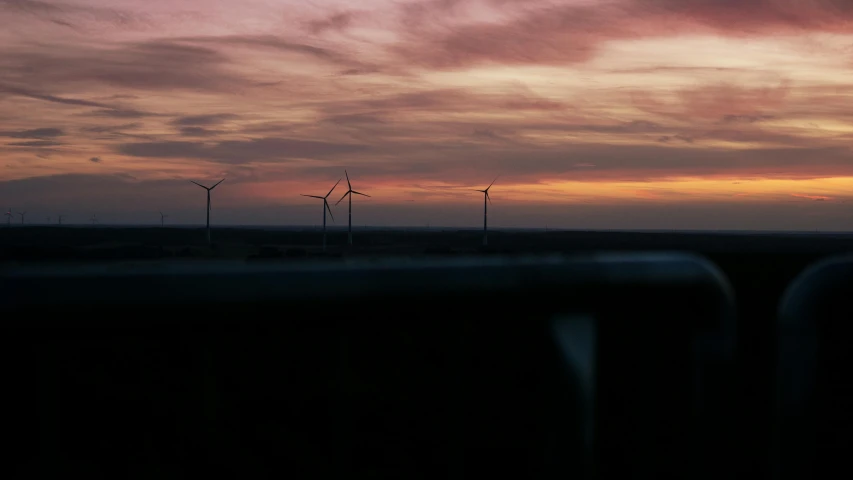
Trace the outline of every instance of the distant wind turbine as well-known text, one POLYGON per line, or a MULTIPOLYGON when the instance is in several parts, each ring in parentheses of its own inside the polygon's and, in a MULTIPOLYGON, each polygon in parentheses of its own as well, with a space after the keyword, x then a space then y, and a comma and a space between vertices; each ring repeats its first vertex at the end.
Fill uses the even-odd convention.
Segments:
POLYGON ((319 199, 323 200, 323 251, 326 251, 326 216, 327 210, 334 223, 334 219, 328 203, 327 199, 338 185, 342 179, 339 179, 329 192, 325 196, 321 196, 309 195, 302 194, 302 196, 319 199))
POLYGON ((90 220, 91 220, 93 227, 98 221, 98 220, 95 214, 93 214, 90 220))
POLYGON ((483 244, 485 246, 488 244, 487 237, 487 219, 488 205, 491 201, 489 191, 492 186, 498 178, 497 176, 493 181, 486 189, 482 190, 476 190, 476 191, 484 193, 484 221, 483 244))
POLYGON ((345 198, 349 195, 349 211, 348 234, 348 244, 352 246, 352 195, 355 194, 370 197, 369 195, 355 191, 352 188, 350 181, 348 177, 348 173, 345 169, 345 175, 347 180, 348 186, 348 190, 341 198, 336 204, 337 205, 345 198))
POLYGON ((206 224, 207 242, 209 246, 211 244, 210 223, 211 199, 210 195, 212 190, 217 186, 224 181, 224 178, 218 182, 211 187, 207 187, 196 182, 191 180, 191 182, 203 188, 207 191, 207 209, 206 224))
POLYGON ((9 208, 4 214, 7 218, 7 227, 10 227, 11 225, 11 221, 13 214, 11 210, 11 208, 9 208))
POLYGON ((46 217, 47 219, 47 224, 50 224, 51 220, 51 217, 50 216, 46 217))
POLYGON ((62 225, 63 217, 64 219, 65 215, 57 215, 58 220, 58 224, 61 225, 62 225))
POLYGON ((170 215, 164 215, 162 211, 159 212, 159 213, 161 217, 161 227, 165 226, 164 225, 164 219, 170 215))
POLYGON ((18 212, 18 216, 19 214, 21 217, 21 224, 23 225, 25 222, 25 216, 27 212, 18 212))

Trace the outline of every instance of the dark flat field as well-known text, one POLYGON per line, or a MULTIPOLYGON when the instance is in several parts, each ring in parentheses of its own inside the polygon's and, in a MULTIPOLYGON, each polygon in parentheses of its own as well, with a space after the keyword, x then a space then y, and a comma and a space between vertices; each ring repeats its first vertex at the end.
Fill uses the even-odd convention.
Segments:
POLYGON ((354 246, 346 247, 346 233, 338 230, 328 233, 328 253, 322 255, 320 232, 251 228, 213 228, 213 247, 206 247, 204 229, 184 228, 153 228, 14 226, 0 229, 0 259, 37 261, 82 260, 119 260, 169 258, 211 258, 230 259, 325 256, 502 253, 507 254, 566 253, 620 250, 670 250, 689 251, 707 255, 753 254, 823 255, 848 251, 853 244, 853 234, 652 232, 590 231, 495 231, 489 233, 489 248, 482 248, 482 232, 471 230, 385 230, 373 229, 354 232, 354 246))

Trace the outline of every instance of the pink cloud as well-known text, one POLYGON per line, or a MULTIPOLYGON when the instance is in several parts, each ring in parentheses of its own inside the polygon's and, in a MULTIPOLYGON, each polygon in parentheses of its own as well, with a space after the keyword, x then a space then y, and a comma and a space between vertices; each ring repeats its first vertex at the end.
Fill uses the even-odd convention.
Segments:
POLYGON ((853 6, 845 0, 831 0, 793 3, 785 0, 627 0, 596 3, 567 1, 559 2, 534 2, 533 7, 521 8, 514 2, 494 2, 510 13, 505 21, 489 23, 473 20, 448 29, 448 25, 465 2, 461 0, 447 0, 411 4, 407 9, 417 11, 416 22, 403 15, 402 25, 407 33, 405 42, 392 47, 393 51, 407 62, 427 68, 454 69, 489 63, 509 65, 535 64, 546 65, 565 65, 585 62, 595 57, 602 43, 613 40, 672 37, 677 35, 704 33, 735 37, 761 35, 776 35, 815 32, 848 33, 853 25, 853 6))
POLYGON ((755 120, 766 112, 771 112, 782 107, 791 90, 790 81, 784 80, 777 85, 758 88, 748 88, 730 84, 710 85, 695 89, 683 90, 679 92, 681 106, 686 117, 697 118, 723 119, 732 122, 755 120))

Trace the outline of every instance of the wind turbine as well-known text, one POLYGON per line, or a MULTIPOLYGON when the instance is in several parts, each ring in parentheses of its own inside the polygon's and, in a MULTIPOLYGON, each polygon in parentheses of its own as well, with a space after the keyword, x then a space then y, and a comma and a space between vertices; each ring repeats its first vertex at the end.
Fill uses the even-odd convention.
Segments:
POLYGON ((191 182, 205 189, 207 193, 207 213, 206 222, 207 242, 209 246, 211 242, 210 227, 210 220, 211 202, 210 195, 212 190, 217 186, 224 181, 224 178, 218 182, 211 187, 207 187, 196 182, 191 180, 191 182))
POLYGON ((337 205, 345 198, 349 195, 349 211, 348 234, 348 244, 352 246, 352 194, 356 194, 368 197, 370 197, 369 195, 355 191, 352 188, 348 175, 347 171, 345 169, 345 175, 347 180, 348 186, 348 190, 341 198, 336 204, 337 205))
POLYGON ((489 190, 498 178, 497 176, 493 181, 488 187, 483 190, 476 190, 476 191, 484 193, 484 226, 483 245, 486 246, 487 244, 487 217, 488 205, 491 201, 489 193, 489 190))
POLYGON ((98 220, 95 214, 93 214, 90 220, 91 220, 93 227, 98 221, 98 220))
POLYGON ((58 224, 61 225, 62 225, 62 221, 65 216, 66 215, 57 215, 58 220, 58 224))
POLYGON ((168 215, 164 215, 162 211, 159 212, 159 213, 161 217, 161 227, 165 226, 164 225, 164 219, 169 216, 168 215))
POLYGON ((11 210, 11 208, 9 208, 4 214, 7 218, 7 227, 10 227, 11 225, 11 221, 13 214, 11 210))
POLYGON ((51 217, 50 216, 46 217, 47 219, 47 224, 50 224, 51 220, 51 217))
POLYGON ((342 179, 339 179, 329 192, 324 196, 319 196, 300 194, 302 196, 319 199, 323 200, 323 251, 326 251, 326 216, 327 210, 334 223, 334 219, 328 203, 327 199, 338 185, 342 179))
POLYGON ((22 226, 24 224, 25 216, 27 212, 18 212, 18 215, 22 216, 21 217, 21 222, 22 226))

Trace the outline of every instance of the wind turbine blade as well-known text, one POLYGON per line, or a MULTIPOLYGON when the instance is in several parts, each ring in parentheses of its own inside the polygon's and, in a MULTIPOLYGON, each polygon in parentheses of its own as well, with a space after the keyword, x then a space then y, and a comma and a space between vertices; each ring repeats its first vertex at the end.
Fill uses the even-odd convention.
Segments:
POLYGON ((340 182, 342 179, 341 177, 336 183, 330 190, 324 198, 327 198, 334 190, 340 182))
POLYGON ((474 190, 481 193, 486 193, 486 190, 474 190))
POLYGON ((314 195, 310 195, 300 194, 301 196, 320 199, 325 199, 325 197, 316 196, 314 195))
POLYGON ((359 192, 355 191, 352 191, 352 193, 368 197, 370 197, 369 195, 359 192))
POLYGON ((352 190, 350 180, 348 177, 348 173, 346 169, 345 170, 345 175, 347 180, 348 188, 350 191, 352 190))
POLYGON ((338 205, 345 197, 351 193, 351 190, 350 190, 348 191, 347 191, 335 205, 338 205))
POLYGON ((324 198, 324 203, 327 210, 333 222, 334 222, 334 218, 331 210, 327 201, 324 198))
POLYGON ((485 194, 487 199, 490 205, 491 203, 492 205, 492 202, 489 194, 488 193, 487 191, 485 194))
POLYGON ((496 182, 496 181, 500 176, 501 175, 496 176, 492 183, 487 188, 487 189, 492 187, 491 186, 496 182))
POLYGON ((210 188, 209 190, 212 190, 226 179, 224 178, 218 182, 211 187, 210 188))
POLYGON ((190 179, 191 183, 193 183, 207 190, 209 188, 202 185, 201 184, 191 180, 190 179))

